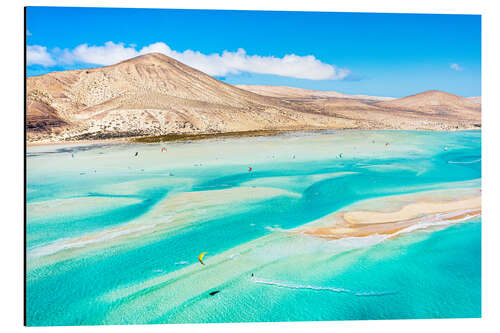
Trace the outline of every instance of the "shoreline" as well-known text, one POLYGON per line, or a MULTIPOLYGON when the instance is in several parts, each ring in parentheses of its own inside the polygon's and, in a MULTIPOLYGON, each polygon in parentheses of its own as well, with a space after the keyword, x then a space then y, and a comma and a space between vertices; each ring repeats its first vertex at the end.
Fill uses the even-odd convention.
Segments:
POLYGON ((337 239, 349 237, 364 237, 374 235, 384 235, 390 238, 395 237, 402 233, 411 232, 415 230, 448 226, 453 224, 472 220, 481 217, 482 213, 480 189, 457 189, 456 190, 428 191, 420 193, 393 196, 371 199, 363 202, 359 202, 351 206, 326 216, 308 225, 301 226, 290 232, 326 239, 337 239), (377 207, 379 203, 390 199, 395 206, 388 210, 377 207), (422 196, 427 197, 422 201, 422 196))
POLYGON ((26 142, 27 147, 36 146, 63 145, 66 144, 78 144, 82 143, 86 144, 107 143, 150 143, 173 142, 199 141, 220 138, 251 137, 265 136, 269 137, 291 132, 316 131, 331 131, 321 129, 319 130, 266 130, 244 131, 231 132, 209 133, 200 133, 196 134, 192 133, 174 133, 156 136, 143 136, 121 137, 119 138, 113 137, 101 139, 95 139, 69 140, 46 142, 37 141, 33 142, 26 142))
POLYGON ((48 146, 61 145, 84 144, 97 144, 120 143, 124 143, 128 142, 129 138, 108 138, 110 139, 106 139, 90 140, 89 139, 83 140, 68 140, 48 142, 39 141, 31 142, 26 141, 26 146, 29 147, 48 146))
POLYGON ((427 132, 454 132, 481 131, 481 128, 446 130, 448 131, 427 129, 367 129, 345 128, 343 129, 304 129, 282 130, 263 130, 241 131, 229 132, 207 133, 173 133, 164 135, 154 136, 121 137, 119 138, 113 137, 101 139, 64 140, 60 141, 52 141, 46 142, 42 141, 26 142, 26 147, 80 144, 92 144, 125 143, 133 144, 142 143, 182 142, 199 141, 222 138, 263 137, 270 137, 290 133, 325 133, 335 131, 389 131, 393 132, 402 131, 427 132))

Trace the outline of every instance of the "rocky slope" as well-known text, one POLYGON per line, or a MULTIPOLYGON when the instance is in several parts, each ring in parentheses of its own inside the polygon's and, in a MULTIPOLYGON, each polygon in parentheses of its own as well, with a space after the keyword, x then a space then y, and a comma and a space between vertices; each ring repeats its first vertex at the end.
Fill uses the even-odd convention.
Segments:
POLYGON ((171 133, 198 133, 241 131, 263 129, 340 128, 355 126, 348 121, 340 121, 324 115, 307 112, 298 112, 280 100, 258 95, 226 84, 164 55, 158 54, 148 54, 110 66, 83 70, 76 70, 52 73, 27 79, 27 120, 28 140, 32 141, 52 139, 99 138, 118 136, 147 135, 159 135, 171 133))

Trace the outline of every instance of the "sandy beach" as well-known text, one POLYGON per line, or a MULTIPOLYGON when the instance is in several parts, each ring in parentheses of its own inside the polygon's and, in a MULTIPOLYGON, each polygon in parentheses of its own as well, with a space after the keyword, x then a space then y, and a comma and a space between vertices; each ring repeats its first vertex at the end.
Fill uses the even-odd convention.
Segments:
POLYGON ((299 228, 292 232, 298 232, 308 235, 325 238, 362 237, 379 234, 395 236, 402 232, 410 232, 416 230, 452 224, 479 218, 481 214, 481 202, 480 189, 461 189, 463 190, 435 191, 399 196, 392 196, 381 199, 372 199, 327 216, 311 225, 299 228), (391 202, 392 211, 387 211, 387 207, 379 210, 369 209, 362 209, 380 206, 380 201, 391 202), (411 202, 412 198, 416 201, 411 202))

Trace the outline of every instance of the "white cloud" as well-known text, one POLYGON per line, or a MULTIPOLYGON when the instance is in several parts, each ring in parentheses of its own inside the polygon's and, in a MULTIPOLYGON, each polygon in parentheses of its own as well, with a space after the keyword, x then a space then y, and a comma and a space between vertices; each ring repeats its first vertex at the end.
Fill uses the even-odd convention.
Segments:
POLYGON ((162 42, 153 43, 138 50, 132 45, 127 47, 122 43, 107 42, 102 46, 90 46, 86 44, 82 44, 71 50, 66 49, 54 51, 57 55, 58 62, 65 64, 70 64, 78 62, 99 65, 110 65, 130 58, 149 53, 156 52, 164 54, 210 75, 217 76, 224 76, 230 74, 239 74, 243 72, 278 75, 303 79, 318 80, 339 80, 348 76, 350 72, 346 69, 340 69, 333 65, 322 62, 312 55, 300 56, 293 54, 288 54, 281 58, 270 56, 248 55, 245 50, 239 48, 236 52, 224 51, 220 54, 204 54, 198 51, 188 50, 181 52, 173 50, 166 44, 162 42))
POLYGON ((460 66, 458 66, 460 65, 456 63, 452 63, 450 66, 450 68, 456 71, 461 71, 464 69, 460 66))
POLYGON ((131 47, 125 47, 123 43, 116 44, 112 42, 107 42, 102 46, 88 46, 86 43, 78 46, 72 50, 65 49, 59 57, 59 61, 64 64, 71 64, 76 62, 100 65, 109 65, 134 57, 138 55, 137 51, 131 47))
POLYGON ((178 52, 169 48, 165 43, 159 42, 145 47, 140 50, 139 54, 145 54, 153 52, 157 52, 162 53, 210 75, 223 76, 229 74, 238 74, 244 72, 263 74, 270 74, 305 79, 317 80, 328 79, 332 79, 336 80, 345 78, 350 72, 345 69, 339 69, 332 65, 324 63, 317 59, 313 55, 303 56, 299 56, 292 54, 286 55, 282 58, 267 56, 249 55, 241 48, 234 52, 225 51, 220 54, 212 54, 206 55, 197 51, 187 50, 183 52, 178 52))
POLYGON ((26 34, 27 36, 31 36, 32 35, 30 31, 28 30, 26 30, 26 34))
POLYGON ((48 52, 46 47, 37 45, 27 45, 27 65, 41 65, 46 67, 55 65, 56 62, 48 52))

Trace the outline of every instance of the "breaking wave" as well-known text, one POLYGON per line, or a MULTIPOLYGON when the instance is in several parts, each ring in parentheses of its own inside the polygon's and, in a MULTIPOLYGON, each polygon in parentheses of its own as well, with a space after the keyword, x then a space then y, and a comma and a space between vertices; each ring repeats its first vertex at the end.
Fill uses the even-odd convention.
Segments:
POLYGON ((255 283, 268 285, 282 288, 297 289, 302 289, 318 291, 326 291, 340 293, 347 293, 352 294, 359 297, 368 296, 380 296, 396 294, 396 291, 378 291, 358 292, 347 289, 336 287, 321 286, 317 286, 278 281, 259 278, 252 278, 252 281, 255 283))
POLYGON ((481 161, 481 158, 471 161, 448 161, 448 163, 453 164, 469 164, 476 163, 481 161))

